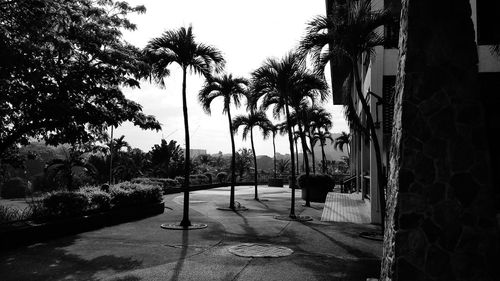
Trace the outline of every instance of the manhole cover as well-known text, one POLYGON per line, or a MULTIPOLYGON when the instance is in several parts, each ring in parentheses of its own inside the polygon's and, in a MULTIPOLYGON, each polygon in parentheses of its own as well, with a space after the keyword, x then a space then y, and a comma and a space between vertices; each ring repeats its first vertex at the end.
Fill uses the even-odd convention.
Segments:
POLYGON ((207 228, 207 224, 201 223, 193 223, 189 226, 188 227, 180 226, 179 223, 163 223, 165 224, 161 224, 161 228, 165 229, 174 230, 191 230, 207 228))
POLYGON ((294 251, 286 247, 281 246, 277 246, 270 244, 265 244, 245 243, 229 248, 229 252, 235 255, 243 257, 282 257, 291 255, 294 251))

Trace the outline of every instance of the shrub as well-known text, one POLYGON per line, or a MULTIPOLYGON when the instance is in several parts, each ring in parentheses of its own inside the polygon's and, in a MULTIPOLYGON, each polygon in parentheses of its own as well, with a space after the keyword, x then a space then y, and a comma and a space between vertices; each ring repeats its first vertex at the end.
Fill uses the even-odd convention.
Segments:
POLYGON ((180 176, 176 176, 178 177, 175 177, 175 179, 178 183, 178 184, 182 186, 184 185, 184 181, 185 181, 184 177, 180 176))
POLYGON ((216 177, 218 178, 216 179, 220 182, 218 183, 222 183, 226 181, 228 176, 229 175, 225 172, 222 172, 218 173, 216 177))
POLYGON ((101 190, 101 187, 93 186, 87 186, 82 188, 81 187, 80 192, 81 192, 87 196, 89 204, 88 209, 90 210, 94 210, 99 211, 108 210, 111 206, 111 195, 105 191, 101 190))
POLYGON ((162 191, 160 187, 156 185, 135 184, 128 182, 124 182, 119 184, 115 185, 110 188, 111 202, 114 207, 118 207, 135 205, 153 203, 161 202, 162 198, 162 191))
POLYGON ((28 187, 27 182, 23 179, 19 177, 15 177, 6 181, 3 185, 1 189, 1 197, 6 198, 4 199, 17 198, 24 198, 26 194, 26 191, 28 187))
POLYGON ((19 210, 19 209, 7 206, 0 205, 0 223, 3 223, 15 221, 23 219, 23 211, 19 210))
POLYGON ((52 217, 68 217, 77 216, 82 214, 88 209, 89 205, 89 201, 87 196, 82 192, 60 191, 55 191, 47 194, 42 200, 47 216, 52 217))
POLYGON ((205 173, 204 175, 207 177, 209 185, 210 184, 214 183, 213 182, 214 175, 210 173, 205 173))

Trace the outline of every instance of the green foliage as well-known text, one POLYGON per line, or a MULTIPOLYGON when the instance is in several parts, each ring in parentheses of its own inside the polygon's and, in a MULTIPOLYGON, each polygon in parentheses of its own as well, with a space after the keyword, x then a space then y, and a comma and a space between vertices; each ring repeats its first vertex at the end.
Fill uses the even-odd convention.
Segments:
POLYGON ((179 175, 182 175, 184 170, 184 155, 182 150, 176 141, 172 140, 168 142, 162 138, 160 146, 157 144, 153 146, 152 150, 150 152, 152 171, 151 175, 155 177, 166 178, 173 178, 179 175))
POLYGON ((8 180, 4 182, 1 188, 1 197, 6 199, 15 198, 24 198, 28 187, 27 183, 24 179, 17 177, 8 180))
POLYGON ((80 192, 84 194, 88 199, 89 206, 88 207, 89 210, 100 211, 104 211, 110 209, 111 205, 111 196, 108 192, 102 191, 100 187, 94 186, 87 186, 80 189, 80 192))
POLYGON ((124 2, 81 0, 70 1, 62 0, 34 0, 32 1, 6 1, 0 5, 0 107, 0 153, 15 143, 25 144, 32 137, 43 138, 48 144, 71 143, 86 143, 106 138, 106 128, 111 125, 116 126, 125 121, 130 121, 145 129, 160 129, 159 123, 151 116, 143 115, 141 105, 125 98, 119 86, 139 86, 138 80, 133 77, 143 72, 140 50, 122 40, 122 30, 132 30, 136 27, 126 18, 129 13, 145 12, 144 6, 132 7, 124 2))
POLYGON ((25 219, 28 215, 29 214, 28 209, 22 210, 16 209, 18 208, 8 206, 0 205, 0 224, 10 222, 17 221, 25 219))
POLYGON ((226 182, 227 178, 228 178, 228 174, 225 172, 221 172, 216 175, 217 179, 220 182, 218 183, 222 183, 226 182))
POLYGON ((63 217, 72 217, 81 215, 88 209, 89 205, 89 199, 85 194, 81 192, 61 191, 56 191, 48 194, 44 197, 42 201, 48 217, 55 217, 59 218, 63 217))
POLYGON ((240 148, 236 154, 236 159, 235 168, 238 173, 240 179, 242 179, 245 173, 248 173, 253 163, 252 152, 252 150, 247 148, 240 148))
POLYGON ((176 176, 175 179, 179 184, 179 185, 183 186, 185 181, 185 178, 181 176, 176 176))
POLYGON ((152 185, 136 184, 129 182, 124 182, 110 187, 111 202, 114 207, 120 207, 138 205, 144 204, 161 202, 162 198, 162 189, 156 185, 152 185))

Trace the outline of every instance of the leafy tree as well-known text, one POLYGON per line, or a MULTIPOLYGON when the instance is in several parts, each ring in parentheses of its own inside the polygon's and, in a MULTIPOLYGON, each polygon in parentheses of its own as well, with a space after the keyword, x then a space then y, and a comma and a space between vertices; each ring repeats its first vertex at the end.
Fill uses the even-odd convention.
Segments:
POLYGON ((250 149, 246 148, 240 148, 236 154, 236 160, 235 164, 236 169, 238 172, 240 180, 242 179, 244 174, 249 171, 253 161, 252 158, 252 153, 250 149))
POLYGON ((130 121, 144 129, 160 129, 160 124, 151 116, 144 115, 140 105, 126 98, 120 89, 121 86, 139 87, 139 82, 133 77, 141 71, 141 62, 138 49, 122 40, 122 30, 134 30, 135 26, 126 18, 129 13, 142 13, 146 10, 143 6, 131 7, 125 2, 81 0, 70 1, 60 0, 21 0, 17 1, 3 1, 0 8, 0 91, 0 153, 15 144, 26 144, 30 138, 44 139, 49 146, 64 143, 86 143, 105 139, 107 126, 116 126, 125 121, 130 121))
POLYGON ((219 97, 223 98, 223 113, 226 113, 228 117, 229 131, 230 135, 232 152, 231 165, 231 175, 230 206, 231 210, 235 208, 234 198, 235 198, 235 154, 236 153, 235 146, 233 128, 230 109, 232 101, 237 109, 240 105, 240 100, 246 93, 249 82, 246 79, 238 77, 234 77, 230 74, 226 74, 220 77, 214 77, 208 78, 199 94, 199 99, 205 112, 209 114, 211 113, 210 107, 213 100, 219 97))
POLYGON ((245 141, 250 132, 250 137, 252 149, 254 166, 254 174, 255 194, 254 199, 259 200, 257 187, 258 183, 258 178, 257 161, 255 149, 254 144, 253 129, 256 127, 262 131, 264 138, 268 137, 270 132, 269 129, 271 124, 265 113, 261 111, 255 112, 252 110, 248 116, 240 115, 233 120, 234 130, 236 133, 239 127, 243 127, 243 131, 242 136, 245 141))
MULTIPOLYGON (((343 3, 336 6, 331 16, 318 16, 308 23, 307 33, 301 42, 300 50, 304 54, 311 54, 317 71, 322 74, 328 62, 335 64, 347 60, 350 68, 349 75, 354 82, 355 92, 361 104, 375 152, 377 167, 377 177, 382 220, 382 224, 384 228, 385 212, 385 185, 386 181, 382 166, 381 150, 370 108, 362 89, 359 66, 363 54, 371 55, 375 46, 383 45, 384 39, 381 34, 377 33, 378 28, 391 22, 392 18, 389 10, 372 10, 372 0, 356 0, 343 3)), ((351 98, 348 103, 353 103, 351 98)), ((351 114, 355 119, 359 118, 351 114)), ((358 119, 356 123, 361 124, 358 119)))
POLYGON ((53 178, 60 176, 63 182, 62 183, 66 189, 71 190, 79 187, 74 184, 74 168, 81 168, 92 173, 95 169, 95 167, 91 165, 85 159, 83 155, 85 152, 76 147, 70 147, 65 150, 65 158, 57 158, 52 160, 47 163, 45 169, 44 173, 51 176, 53 178))
MULTIPOLYGON (((182 69, 183 78, 182 87, 183 112, 185 135, 185 159, 190 159, 190 146, 188 114, 186 91, 186 79, 188 69, 194 73, 203 75, 208 78, 212 76, 212 71, 221 72, 225 62, 220 51, 212 46, 196 42, 190 25, 187 29, 183 27, 176 30, 170 30, 163 33, 162 36, 150 40, 144 51, 148 62, 150 62, 150 76, 154 78, 161 86, 164 86, 164 78, 169 75, 169 68, 172 63, 178 64, 182 69)), ((189 187, 190 161, 185 161, 184 176, 185 180, 184 185, 184 199, 183 218, 180 225, 184 227, 192 226, 189 217, 189 187)))
POLYGON ((149 153, 151 158, 152 175, 158 177, 166 177, 173 178, 182 174, 182 166, 185 161, 182 150, 175 140, 171 140, 168 142, 164 139, 162 139, 160 144, 155 144, 149 153))
POLYGON ((278 170, 280 173, 281 174, 288 173, 290 168, 290 160, 284 159, 280 159, 277 163, 278 170))

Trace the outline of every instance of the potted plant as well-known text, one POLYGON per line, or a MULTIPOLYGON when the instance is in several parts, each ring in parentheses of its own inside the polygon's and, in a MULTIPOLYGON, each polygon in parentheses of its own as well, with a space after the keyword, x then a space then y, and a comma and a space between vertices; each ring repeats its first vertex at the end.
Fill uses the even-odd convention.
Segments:
POLYGON ((317 202, 321 203, 325 202, 327 194, 332 191, 335 185, 335 181, 330 176, 326 175, 311 175, 307 176, 302 174, 298 179, 298 184, 302 191, 302 199, 306 200, 309 192, 309 200, 312 202, 317 202))

